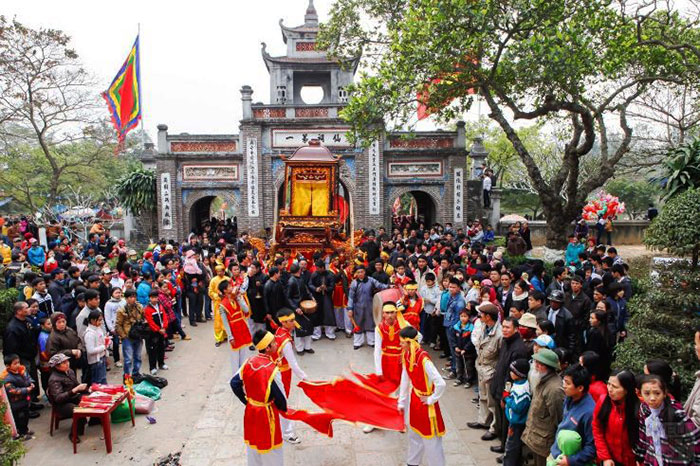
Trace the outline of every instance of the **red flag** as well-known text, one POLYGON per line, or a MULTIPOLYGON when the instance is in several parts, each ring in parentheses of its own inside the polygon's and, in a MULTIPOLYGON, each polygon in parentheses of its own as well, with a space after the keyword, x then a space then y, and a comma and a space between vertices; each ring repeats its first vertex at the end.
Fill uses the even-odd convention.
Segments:
POLYGON ((138 35, 127 58, 108 88, 102 95, 108 106, 119 143, 116 150, 120 151, 124 143, 127 133, 136 127, 141 118, 140 68, 139 47, 139 38, 138 35))
MULTIPOLYGON (((451 101, 458 97, 459 89, 456 91, 449 92, 443 101, 433 105, 429 105, 431 87, 437 86, 438 84, 442 83, 448 86, 455 83, 456 80, 460 79, 460 75, 464 73, 464 66, 459 64, 455 64, 455 71, 450 73, 443 73, 438 76, 433 78, 428 82, 423 85, 422 89, 417 92, 417 99, 418 103, 417 110, 417 114, 418 120, 426 119, 431 114, 435 113, 450 104, 451 101)), ((479 61, 475 58, 467 58, 473 65, 477 65, 479 61)), ((467 95, 475 94, 476 90, 470 87, 467 91, 467 95)))
POLYGON ((397 399, 384 394, 368 386, 360 385, 344 378, 336 378, 329 382, 313 382, 301 381, 298 385, 313 402, 334 418, 356 423, 360 423, 389 430, 405 431, 404 417, 397 407, 397 399))
POLYGON ((286 412, 280 412, 280 415, 287 419, 297 421, 303 422, 310 426, 317 431, 331 438, 333 437, 332 421, 335 417, 331 414, 326 412, 320 413, 310 413, 304 410, 297 410, 288 408, 286 412))
POLYGON ((398 387, 398 385, 395 381, 391 381, 382 376, 373 373, 369 374, 361 374, 353 372, 353 374, 362 384, 367 386, 382 393, 389 394, 393 393, 398 387))

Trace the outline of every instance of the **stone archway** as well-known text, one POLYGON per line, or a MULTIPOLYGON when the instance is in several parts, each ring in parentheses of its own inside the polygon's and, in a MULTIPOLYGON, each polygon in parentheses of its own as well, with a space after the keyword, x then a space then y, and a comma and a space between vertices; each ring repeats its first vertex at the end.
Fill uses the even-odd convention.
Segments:
POLYGON ((417 207, 418 222, 423 221, 427 227, 435 223, 444 223, 444 202, 440 201, 443 197, 438 186, 422 186, 418 187, 408 186, 401 186, 395 187, 388 193, 387 200, 385 204, 385 214, 390 230, 394 228, 393 219, 393 206, 395 201, 403 195, 410 194, 414 197, 417 207))
POLYGON ((186 237, 191 232, 200 228, 203 221, 209 219, 212 213, 211 208, 216 199, 223 201, 226 205, 225 209, 227 218, 236 216, 241 212, 240 207, 240 193, 238 189, 197 189, 187 190, 183 189, 183 194, 186 195, 183 205, 183 232, 186 237))

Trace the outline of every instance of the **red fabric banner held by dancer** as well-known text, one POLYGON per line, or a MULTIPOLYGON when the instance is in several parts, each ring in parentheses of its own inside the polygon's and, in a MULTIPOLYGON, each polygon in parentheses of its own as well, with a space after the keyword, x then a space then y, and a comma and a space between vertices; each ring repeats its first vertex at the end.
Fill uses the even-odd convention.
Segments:
POLYGON ((314 382, 302 381, 298 385, 313 402, 334 418, 356 423, 360 423, 383 429, 399 431, 405 431, 404 417, 397 407, 397 399, 386 395, 370 387, 361 385, 344 378, 336 378, 327 382, 314 382))
POLYGON ((393 381, 389 380, 382 376, 373 373, 367 374, 360 374, 353 371, 353 374, 362 384, 374 389, 382 393, 388 394, 392 393, 398 389, 398 385, 393 381))
POLYGON ((324 412, 322 413, 310 413, 304 410, 297 410, 290 408, 285 412, 280 412, 281 416, 289 420, 298 421, 305 423, 320 433, 326 435, 331 439, 333 436, 333 431, 332 422, 334 418, 332 414, 324 412))

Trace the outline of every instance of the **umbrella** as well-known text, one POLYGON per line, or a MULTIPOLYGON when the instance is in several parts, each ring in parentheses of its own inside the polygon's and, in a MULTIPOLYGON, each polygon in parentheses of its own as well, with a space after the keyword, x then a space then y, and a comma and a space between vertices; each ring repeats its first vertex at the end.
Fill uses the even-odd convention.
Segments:
POLYGON ((498 223, 507 223, 524 222, 528 220, 524 217, 520 215, 516 214, 510 214, 508 215, 502 216, 498 223))

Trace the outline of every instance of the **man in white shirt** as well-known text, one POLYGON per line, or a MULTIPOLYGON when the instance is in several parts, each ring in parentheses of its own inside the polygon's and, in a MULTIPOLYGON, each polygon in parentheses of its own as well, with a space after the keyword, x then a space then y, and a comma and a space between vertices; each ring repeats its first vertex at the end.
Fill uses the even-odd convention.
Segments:
POLYGON ((444 392, 446 384, 425 350, 421 349, 418 340, 418 331, 410 326, 406 326, 400 332, 400 338, 402 350, 402 371, 398 409, 405 410, 408 426, 408 445, 407 464, 415 466, 419 465, 424 455, 428 466, 442 466, 446 465, 442 442, 442 437, 445 433, 445 428, 438 401, 444 392))
POLYGON ((486 169, 483 175, 483 182, 482 184, 483 192, 484 208, 490 208, 490 195, 492 187, 492 181, 491 176, 493 175, 493 171, 490 169, 486 169))

